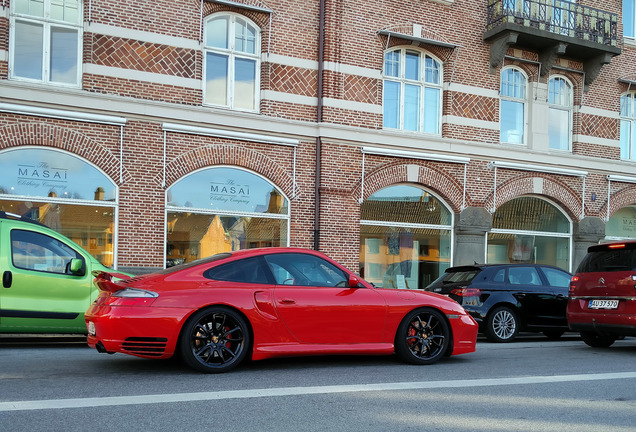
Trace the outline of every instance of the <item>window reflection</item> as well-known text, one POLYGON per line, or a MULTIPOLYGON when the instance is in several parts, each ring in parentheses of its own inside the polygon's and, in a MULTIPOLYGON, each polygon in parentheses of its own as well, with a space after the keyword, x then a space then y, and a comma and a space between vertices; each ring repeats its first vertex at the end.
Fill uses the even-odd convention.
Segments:
POLYGON ((361 206, 361 220, 360 273, 363 278, 377 286, 385 288, 412 289, 420 289, 425 287, 437 278, 450 264, 451 235, 452 215, 442 202, 421 188, 408 185, 396 185, 379 191, 367 199, 361 206))

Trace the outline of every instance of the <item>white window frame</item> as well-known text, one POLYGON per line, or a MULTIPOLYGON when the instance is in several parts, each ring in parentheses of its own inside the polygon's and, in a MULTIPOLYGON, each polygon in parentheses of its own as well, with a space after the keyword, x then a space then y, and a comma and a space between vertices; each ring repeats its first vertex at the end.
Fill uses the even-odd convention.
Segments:
POLYGON ((636 39, 636 0, 623 0, 622 5, 622 13, 623 35, 624 38, 632 39, 632 40, 636 39), (625 34, 625 22, 627 19, 632 21, 630 23, 632 28, 633 34, 625 34), (632 14, 625 14, 626 10, 625 6, 626 2, 631 4, 632 14))
POLYGON ((568 137, 567 148, 561 148, 553 147, 551 142, 548 143, 550 149, 553 150, 572 151, 573 119, 573 102, 574 98, 573 96, 574 88, 571 81, 566 77, 559 75, 554 75, 549 78, 548 83, 548 106, 549 104, 548 113, 549 113, 548 126, 549 127, 551 119, 554 118, 550 115, 553 111, 566 112, 568 117, 568 137), (552 101, 550 96, 552 93, 551 86, 554 81, 563 81, 566 85, 567 90, 565 94, 559 94, 556 101, 552 101))
POLYGON ((241 111, 254 112, 259 112, 260 107, 261 93, 261 28, 248 18, 242 15, 234 13, 223 12, 213 14, 207 17, 204 22, 203 53, 203 105, 228 108, 241 111), (221 105, 206 101, 207 87, 207 53, 219 54, 228 57, 227 88, 227 104, 221 105), (238 57, 255 61, 254 105, 253 109, 249 109, 235 106, 235 61, 238 57), (207 34, 208 22, 220 18, 227 18, 228 22, 228 49, 207 46, 207 34), (237 20, 243 20, 247 26, 251 26, 255 29, 254 54, 241 51, 235 51, 235 44, 236 40, 235 33, 237 20))
POLYGON ((441 135, 441 131, 443 107, 443 63, 440 59, 428 52, 411 47, 395 47, 385 51, 383 55, 383 118, 386 107, 384 102, 385 86, 388 81, 400 84, 400 98, 397 128, 388 127, 383 125, 383 129, 395 129, 410 132, 425 133, 437 135, 441 135), (406 85, 418 86, 421 90, 419 100, 420 107, 418 121, 418 131, 404 129, 405 105, 404 100, 406 85), (439 97, 437 102, 439 111, 437 115, 435 132, 423 131, 426 117, 425 94, 425 88, 437 89, 439 92, 439 97), (419 54, 420 60, 419 80, 406 79, 406 52, 415 52, 419 54), (387 75, 386 67, 386 58, 387 54, 398 51, 400 55, 398 77, 387 75), (426 82, 426 59, 429 58, 437 64, 438 78, 438 83, 426 82))
POLYGON ((83 57, 83 0, 78 0, 78 18, 76 23, 72 24, 68 22, 57 20, 50 18, 50 12, 52 0, 42 0, 44 4, 44 13, 42 17, 14 12, 17 2, 11 0, 9 43, 9 79, 18 81, 22 81, 42 83, 66 87, 81 88, 83 57), (15 33, 16 21, 23 23, 29 23, 43 26, 43 38, 42 79, 36 79, 15 75, 15 54, 17 51, 15 47, 16 37, 15 33), (51 38, 52 28, 72 29, 77 32, 77 53, 76 76, 75 83, 69 83, 50 80, 51 66, 51 38))
POLYGON ((636 106, 636 91, 630 91, 622 94, 620 98, 620 136, 619 140, 621 153, 619 157, 623 160, 636 161, 636 106), (628 146, 627 150, 629 154, 625 156, 623 149, 623 140, 624 134, 628 134, 627 138, 628 140, 628 146), (625 99, 623 98, 629 98, 629 104, 626 111, 624 105, 625 99), (629 130, 625 131, 623 128, 625 123, 629 124, 629 130))
POLYGON ((499 108, 500 130, 500 142, 505 144, 520 145, 527 145, 528 129, 528 76, 522 69, 512 66, 502 68, 500 75, 500 88, 499 93, 500 99, 499 108), (513 102, 522 104, 523 111, 522 128, 522 137, 521 142, 506 141, 502 140, 502 129, 503 101, 513 102), (520 95, 522 92, 522 97, 504 94, 504 87, 503 82, 504 74, 511 70, 517 72, 523 78, 523 82, 520 86, 519 91, 520 95))

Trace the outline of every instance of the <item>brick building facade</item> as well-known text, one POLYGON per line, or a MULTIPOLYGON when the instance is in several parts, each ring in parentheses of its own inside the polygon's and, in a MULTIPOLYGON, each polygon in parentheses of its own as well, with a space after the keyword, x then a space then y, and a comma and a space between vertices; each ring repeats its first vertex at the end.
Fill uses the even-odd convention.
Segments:
POLYGON ((0 210, 39 209, 34 215, 43 220, 51 203, 63 209, 61 231, 114 267, 140 272, 201 256, 214 232, 231 248, 279 245, 318 248, 348 266, 382 279, 404 261, 418 262, 429 281, 448 265, 502 260, 546 262, 573 270, 589 245, 607 238, 628 238, 636 221, 636 152, 632 153, 633 95, 636 91, 636 40, 633 34, 633 17, 623 17, 622 1, 462 0, 365 1, 321 0, 300 3, 287 0, 120 1, 106 0, 3 0, 0 16, 0 162, 6 177, 0 177, 0 210), (77 192, 71 197, 59 195, 83 181, 77 164, 97 170, 94 186, 114 189, 109 199, 77 192), (200 186, 219 207, 192 204, 184 179, 210 175, 200 186), (250 203, 249 193, 239 200, 231 186, 271 185, 270 202, 250 203), (55 184, 42 180, 52 166, 64 179, 55 184), (82 212, 91 210, 104 217, 91 226, 82 212), (34 154, 30 170, 20 167, 34 154))

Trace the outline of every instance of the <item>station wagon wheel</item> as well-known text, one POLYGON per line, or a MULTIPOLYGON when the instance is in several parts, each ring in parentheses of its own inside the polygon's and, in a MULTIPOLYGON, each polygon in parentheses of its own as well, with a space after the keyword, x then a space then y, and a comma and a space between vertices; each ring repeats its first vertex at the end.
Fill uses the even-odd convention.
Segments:
POLYGON ((180 335, 180 347, 181 355, 185 363, 196 370, 208 373, 219 373, 231 370, 243 361, 247 354, 250 343, 250 334, 247 324, 241 315, 231 309, 223 307, 213 307, 196 312, 186 323, 180 335))
POLYGON ((399 326, 396 334, 395 343, 395 351, 399 358, 408 363, 421 365, 434 363, 444 356, 450 344, 450 333, 448 325, 442 313, 436 310, 428 308, 422 308, 411 312, 405 317, 399 326))
POLYGON ((510 342, 515 339, 519 331, 519 320, 517 315, 511 308, 504 306, 500 306, 490 312, 487 318, 485 332, 487 339, 492 342, 499 342, 501 343, 510 342))
POLYGON ((597 348, 606 348, 612 345, 616 341, 617 337, 612 335, 603 335, 593 332, 584 331, 579 333, 583 341, 589 346, 597 348))

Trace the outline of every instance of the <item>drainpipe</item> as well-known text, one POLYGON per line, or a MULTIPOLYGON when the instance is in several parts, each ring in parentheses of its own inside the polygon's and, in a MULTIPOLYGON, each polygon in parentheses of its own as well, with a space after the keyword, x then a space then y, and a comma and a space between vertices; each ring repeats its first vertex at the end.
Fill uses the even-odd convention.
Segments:
MULTIPOLYGON (((319 40, 318 63, 317 92, 317 130, 320 131, 320 125, 322 121, 323 97, 323 79, 324 57, 325 29, 325 0, 320 0, 319 21, 319 40)), ((321 197, 320 193, 321 175, 321 159, 322 141, 319 132, 316 139, 316 155, 315 178, 315 203, 314 226, 314 250, 319 250, 320 240, 320 215, 321 197)))

